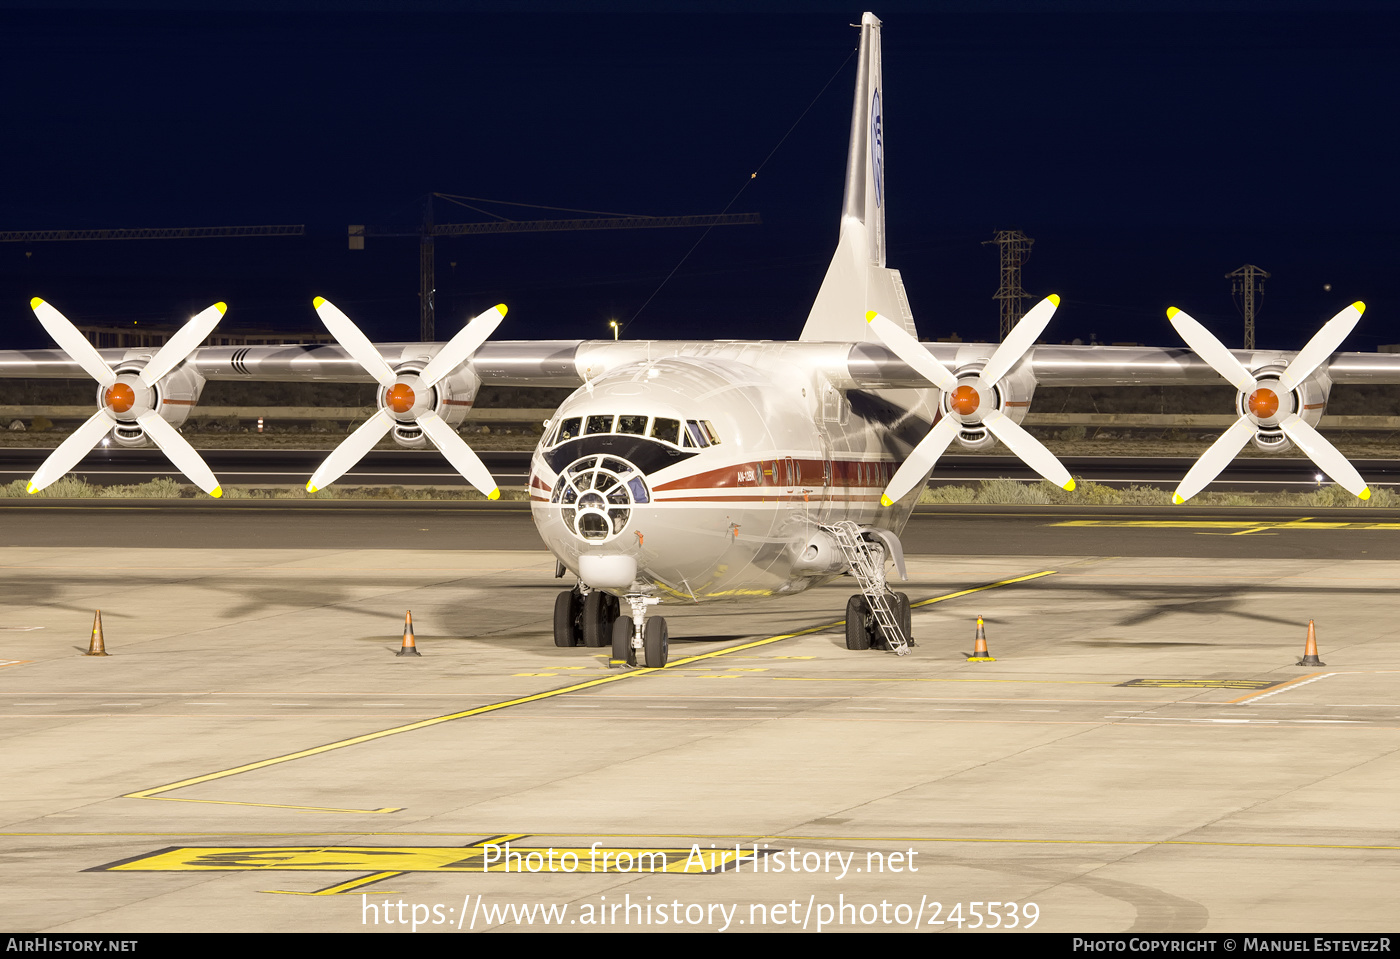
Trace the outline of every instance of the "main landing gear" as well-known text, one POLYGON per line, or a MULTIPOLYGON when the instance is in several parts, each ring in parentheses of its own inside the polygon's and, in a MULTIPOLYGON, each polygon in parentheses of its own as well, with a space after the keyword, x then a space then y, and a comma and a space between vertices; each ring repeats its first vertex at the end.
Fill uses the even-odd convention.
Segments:
POLYGON ((556 599, 554 618, 554 640, 557 647, 583 646, 596 648, 610 645, 612 650, 610 667, 638 666, 638 652, 646 668, 665 668, 668 658, 668 628, 664 617, 645 617, 646 607, 660 603, 659 599, 639 594, 626 596, 629 609, 623 612, 618 598, 601 591, 578 587, 560 594, 556 599))
POLYGON ((863 591, 848 600, 846 615, 846 645, 851 650, 886 649, 900 656, 906 655, 913 644, 910 600, 906 594, 892 591, 887 585, 884 570, 887 555, 892 554, 898 571, 906 579, 901 546, 894 534, 887 531, 863 529, 847 520, 819 527, 834 538, 849 564, 849 571, 863 591))
MULTIPOLYGON (((897 648, 887 639, 865 594, 855 594, 848 601, 846 611, 846 644, 848 649, 857 650, 877 649, 892 650, 897 648)), ((890 604, 905 643, 909 646, 915 645, 912 636, 912 618, 910 600, 903 591, 890 594, 893 600, 890 604)))
POLYGON ((619 617, 619 602, 615 597, 597 590, 585 591, 577 587, 559 595, 556 600, 554 616, 554 640, 557 647, 585 646, 595 648, 604 647, 609 641, 614 621, 619 617))

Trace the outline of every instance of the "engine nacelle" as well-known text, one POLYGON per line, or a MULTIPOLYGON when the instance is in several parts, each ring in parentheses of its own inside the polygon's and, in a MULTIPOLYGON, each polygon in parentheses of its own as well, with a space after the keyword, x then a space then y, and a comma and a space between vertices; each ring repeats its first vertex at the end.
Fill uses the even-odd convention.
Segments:
POLYGON ((945 392, 939 397, 942 416, 954 415, 962 420, 962 426, 954 440, 963 449, 974 451, 988 450, 998 441, 981 423, 980 414, 995 408, 1019 425, 1028 412, 1036 384, 1028 364, 1023 363, 1006 374, 996 383, 988 386, 979 379, 978 374, 988 358, 961 350, 957 358, 959 365, 955 372, 960 384, 956 390, 945 392))
POLYGON ((147 388, 135 378, 154 354, 143 351, 129 351, 113 369, 119 381, 111 387, 98 387, 96 395, 97 406, 107 408, 119 422, 110 435, 119 446, 137 448, 149 445, 145 432, 136 422, 135 417, 146 410, 155 410, 170 426, 179 427, 185 423, 196 405, 206 381, 188 364, 179 365, 154 385, 147 388))
POLYGON ((832 536, 822 531, 817 531, 812 534, 803 550, 799 553, 793 567, 795 571, 806 573, 838 573, 844 571, 849 565, 841 548, 832 536))
POLYGON ((1237 394, 1236 406, 1238 414, 1254 422, 1256 429, 1251 441, 1257 449, 1281 454, 1294 445, 1278 425, 1295 413, 1310 426, 1317 427, 1325 410, 1332 382, 1325 372, 1316 372, 1292 390, 1285 389, 1279 378, 1286 366, 1282 359, 1271 359, 1262 367, 1256 367, 1252 372, 1256 379, 1255 389, 1237 394))
POLYGON ((396 444, 404 448, 415 449, 428 447, 428 440, 423 431, 412 419, 425 410, 432 410, 449 426, 456 428, 465 420, 470 411, 481 382, 469 365, 463 365, 431 387, 415 392, 416 376, 428 363, 430 356, 426 355, 405 355, 393 369, 401 382, 378 392, 378 405, 400 415, 390 434, 396 444))

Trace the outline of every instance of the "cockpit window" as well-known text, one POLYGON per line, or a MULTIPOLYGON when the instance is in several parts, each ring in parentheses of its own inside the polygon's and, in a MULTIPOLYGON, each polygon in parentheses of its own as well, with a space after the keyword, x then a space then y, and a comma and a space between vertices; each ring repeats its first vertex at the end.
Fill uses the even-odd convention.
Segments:
POLYGON ((698 422, 693 420, 686 423, 688 437, 692 442, 685 445, 692 445, 699 448, 704 448, 710 445, 708 438, 698 422))
POLYGON ((574 438, 580 435, 581 417, 571 417, 562 421, 556 441, 561 442, 574 438))
POLYGON ((597 435, 614 433, 623 435, 646 436, 683 448, 700 449, 719 444, 720 438, 709 420, 694 420, 684 421, 661 417, 654 418, 639 414, 595 414, 582 417, 571 417, 561 420, 551 429, 543 446, 551 448, 583 435, 597 435))
POLYGON ((651 433, 651 437, 676 445, 680 445, 680 424, 678 420, 657 417, 653 422, 651 433))

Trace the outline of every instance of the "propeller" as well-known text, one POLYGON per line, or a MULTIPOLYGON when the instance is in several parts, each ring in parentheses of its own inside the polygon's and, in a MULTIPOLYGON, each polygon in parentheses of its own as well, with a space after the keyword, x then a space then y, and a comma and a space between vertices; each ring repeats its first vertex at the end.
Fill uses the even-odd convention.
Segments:
POLYGON ((460 474, 491 501, 500 497, 498 486, 480 458, 434 410, 436 399, 434 387, 463 363, 485 342, 503 320, 508 308, 502 303, 480 314, 445 344, 420 372, 396 373, 348 316, 324 298, 316 297, 313 304, 322 321, 340 345, 382 386, 381 408, 337 447, 316 470, 306 487, 310 493, 323 489, 350 469, 396 425, 416 424, 460 474))
POLYGON ((983 426, 1041 476, 1069 491, 1075 488, 1074 480, 1055 456, 1023 428, 997 408, 995 385, 1022 358, 1044 331, 1061 299, 1053 293, 1031 309, 1018 323, 979 372, 957 377, 900 325, 877 312, 868 312, 866 318, 878 339, 908 365, 944 393, 946 412, 898 469, 880 500, 887 507, 910 492, 928 473, 961 429, 967 426, 983 426))
POLYGON ((1180 505, 1194 496, 1219 475, 1261 426, 1280 430, 1322 470, 1350 492, 1364 500, 1370 498, 1370 491, 1360 474, 1339 451, 1300 416, 1296 390, 1336 350, 1358 322, 1366 306, 1358 300, 1335 315, 1311 339, 1282 372, 1268 371, 1256 378, 1206 327, 1176 307, 1168 308, 1167 317, 1190 348, 1243 395, 1243 414, 1192 466, 1173 495, 1173 503, 1180 505))
POLYGON ((32 477, 26 489, 31 494, 40 491, 71 470, 109 430, 119 426, 139 425, 180 471, 203 491, 216 498, 223 496, 221 486, 199 454, 157 411, 159 381, 184 361, 208 337, 226 311, 226 304, 220 301, 196 315, 171 337, 142 369, 134 373, 116 373, 81 332, 63 314, 37 296, 30 304, 41 324, 62 350, 101 386, 101 407, 53 451, 32 477))

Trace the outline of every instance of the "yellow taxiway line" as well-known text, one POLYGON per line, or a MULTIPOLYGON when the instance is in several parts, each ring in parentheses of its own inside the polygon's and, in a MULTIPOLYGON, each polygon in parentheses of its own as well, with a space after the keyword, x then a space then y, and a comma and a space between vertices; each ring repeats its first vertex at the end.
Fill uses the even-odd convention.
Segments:
MULTIPOLYGON (((376 809, 360 809, 237 802, 169 797, 162 794, 188 787, 214 781, 393 736, 477 716, 664 671, 660 669, 640 668, 584 681, 553 689, 367 733, 345 739, 122 795, 120 798, 143 799, 284 808, 311 812, 388 813, 400 811, 404 807, 384 807, 376 809)), ((668 665, 668 669, 819 632, 844 624, 844 619, 683 658, 668 665)), ((1047 570, 970 588, 912 603, 911 608, 947 601, 980 592, 1030 581, 1051 575, 1056 571, 1047 570)))
MULTIPOLYGON (((625 840, 650 839, 701 842, 804 842, 986 844, 1020 845, 1149 846, 1163 845, 1295 849, 1338 849, 1400 851, 1400 844, 1277 842, 1250 842, 1219 840, 1155 839, 1082 839, 1078 838, 955 836, 918 836, 765 834, 567 833, 546 830, 495 836, 455 848, 468 849, 485 843, 534 837, 570 839, 625 840)), ((225 830, 200 832, 178 831, 0 831, 0 837, 32 838, 37 837, 85 838, 146 837, 157 839, 198 836, 268 838, 315 836, 344 836, 350 838, 383 837, 441 837, 482 836, 484 831, 371 830, 316 831, 225 830)), ((268 869, 276 866, 260 865, 253 869, 268 869)))

